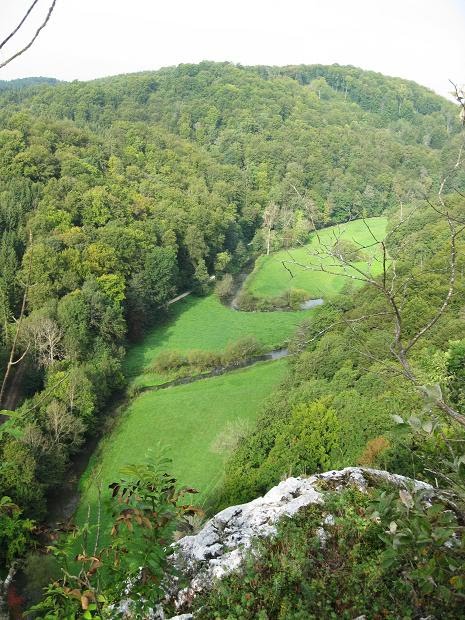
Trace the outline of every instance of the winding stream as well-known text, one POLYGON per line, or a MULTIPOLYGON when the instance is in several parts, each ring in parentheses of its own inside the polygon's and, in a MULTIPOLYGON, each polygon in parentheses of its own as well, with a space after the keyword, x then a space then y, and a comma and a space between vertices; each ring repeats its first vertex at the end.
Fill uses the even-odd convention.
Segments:
POLYGON ((208 371, 194 375, 190 375, 178 378, 159 385, 149 386, 144 386, 140 388, 139 393, 151 391, 157 391, 168 388, 192 383, 209 378, 215 377, 247 367, 252 366, 260 362, 277 360, 290 355, 288 348, 277 349, 265 354, 259 355, 228 365, 215 367, 208 371))
MULTIPOLYGON (((78 454, 74 455, 67 480, 57 491, 48 497, 48 513, 47 524, 52 528, 58 528, 64 523, 71 519, 79 503, 79 479, 84 473, 92 456, 97 448, 101 437, 95 436, 88 440, 78 454)), ((281 348, 259 356, 255 356, 230 365, 216 367, 207 372, 190 376, 181 377, 159 385, 145 386, 140 389, 139 394, 152 391, 157 391, 191 383, 214 377, 220 376, 240 369, 252 366, 260 362, 277 360, 290 355, 288 348, 281 348)), ((124 400, 113 407, 112 412, 123 407, 128 403, 124 400)))
POLYGON ((233 310, 238 311, 242 311, 238 304, 238 299, 242 290, 243 285, 248 276, 250 271, 245 272, 241 272, 234 280, 233 290, 232 294, 232 298, 228 306, 233 310))
MULTIPOLYGON (((234 282, 231 301, 226 305, 233 310, 245 312, 247 311, 240 308, 238 301, 244 284, 247 278, 253 270, 253 267, 247 271, 244 271, 240 273, 235 277, 234 282)), ((324 298, 307 299, 300 304, 300 310, 308 310, 324 304, 324 298)), ((271 311, 279 312, 289 310, 284 308, 277 308, 271 311)))

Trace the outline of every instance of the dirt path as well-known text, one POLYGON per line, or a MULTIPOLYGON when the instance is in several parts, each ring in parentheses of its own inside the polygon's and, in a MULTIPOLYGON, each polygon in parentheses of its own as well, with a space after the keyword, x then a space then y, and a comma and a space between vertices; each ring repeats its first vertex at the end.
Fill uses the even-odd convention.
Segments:
POLYGON ((168 306, 172 304, 177 302, 186 297, 192 293, 192 291, 187 291, 166 302, 167 307, 168 306))

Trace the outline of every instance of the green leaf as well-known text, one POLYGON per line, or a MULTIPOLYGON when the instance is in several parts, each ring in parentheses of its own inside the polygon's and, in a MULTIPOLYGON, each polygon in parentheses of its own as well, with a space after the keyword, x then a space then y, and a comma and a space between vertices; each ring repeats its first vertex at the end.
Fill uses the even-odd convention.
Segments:
POLYGON ((390 568, 396 563, 397 559, 396 553, 391 549, 387 549, 389 550, 384 551, 381 557, 381 567, 385 570, 389 569, 390 568))
POLYGON ((438 515, 444 510, 444 506, 442 504, 436 503, 435 503, 427 509, 427 515, 431 517, 437 516, 438 515))
POLYGON ((457 469, 457 472, 460 478, 465 481, 465 455, 462 455, 458 460, 456 465, 457 469))

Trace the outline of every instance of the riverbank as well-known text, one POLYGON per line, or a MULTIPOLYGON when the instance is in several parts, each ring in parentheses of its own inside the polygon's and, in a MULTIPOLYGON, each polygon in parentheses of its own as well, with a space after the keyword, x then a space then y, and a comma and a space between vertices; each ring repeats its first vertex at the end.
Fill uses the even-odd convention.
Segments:
POLYGON ((204 372, 193 375, 182 376, 162 384, 150 386, 150 385, 142 387, 138 390, 138 394, 150 391, 155 391, 192 383, 209 378, 220 376, 239 369, 249 367, 264 361, 274 361, 289 356, 289 348, 281 348, 265 354, 259 355, 246 359, 238 361, 233 364, 221 366, 216 366, 211 369, 204 372))
POLYGON ((196 297, 192 295, 171 306, 167 320, 150 331, 141 343, 134 345, 128 352, 124 365, 125 372, 132 389, 162 384, 177 378, 174 374, 154 372, 153 363, 160 354, 167 351, 175 351, 182 354, 197 350, 221 354, 229 344, 245 336, 254 336, 261 345, 264 351, 268 352, 285 347, 287 342, 302 321, 311 316, 314 310, 286 312, 236 312, 221 303, 215 295, 204 297, 196 297))

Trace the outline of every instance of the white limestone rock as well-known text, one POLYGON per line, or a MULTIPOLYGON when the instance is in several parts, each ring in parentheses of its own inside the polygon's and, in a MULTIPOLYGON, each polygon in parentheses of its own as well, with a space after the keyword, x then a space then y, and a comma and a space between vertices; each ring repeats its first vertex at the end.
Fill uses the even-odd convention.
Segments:
MULTIPOLYGON (((178 608, 189 603, 198 592, 209 589, 216 579, 220 579, 239 568, 254 539, 268 537, 276 533, 276 525, 279 519, 285 516, 292 516, 305 506, 325 503, 322 488, 340 491, 352 485, 363 491, 380 483, 387 483, 395 487, 433 490, 430 485, 383 471, 366 468, 352 467, 337 471, 331 471, 305 478, 299 477, 292 477, 282 482, 263 496, 245 504, 230 507, 222 511, 209 520, 197 535, 184 537, 177 543, 177 547, 173 560, 178 569, 190 580, 188 587, 181 590, 176 590, 176 582, 172 583, 171 600, 175 600, 178 608)), ((322 523, 329 525, 333 522, 331 516, 322 523)))

